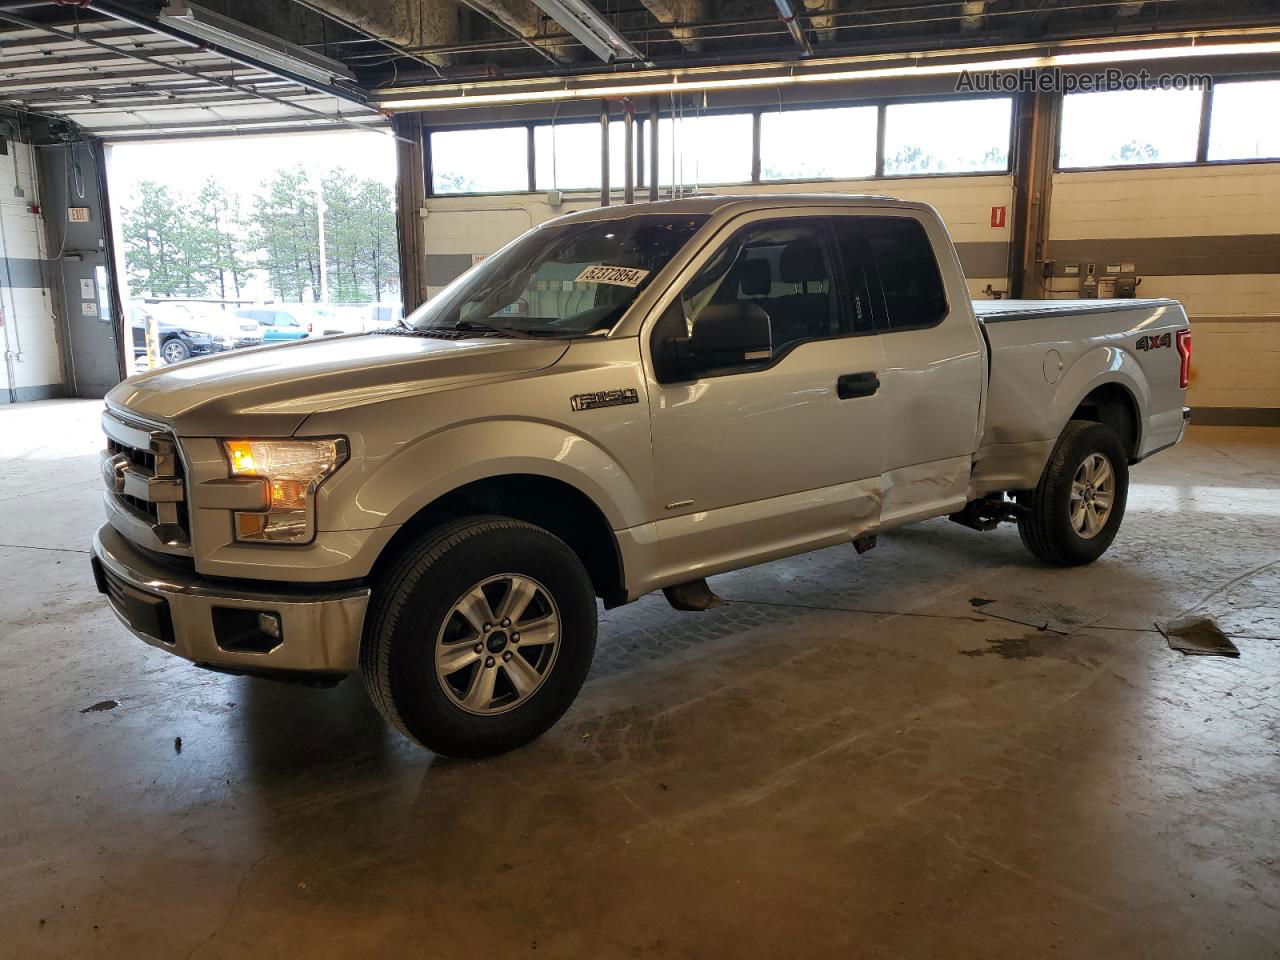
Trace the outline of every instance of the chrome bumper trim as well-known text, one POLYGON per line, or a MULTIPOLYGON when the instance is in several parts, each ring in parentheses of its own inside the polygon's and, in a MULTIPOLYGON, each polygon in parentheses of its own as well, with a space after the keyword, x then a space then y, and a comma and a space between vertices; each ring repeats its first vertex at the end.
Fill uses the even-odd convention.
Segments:
POLYGON ((144 631, 130 620, 130 611, 107 589, 112 610, 132 633, 154 646, 200 664, 250 671, 278 671, 346 674, 357 669, 360 642, 370 589, 361 587, 307 593, 273 592, 269 586, 239 588, 178 571, 139 550, 108 523, 98 530, 92 545, 94 559, 108 574, 142 599, 164 600, 171 623, 170 642, 144 631), (268 653, 226 651, 218 645, 213 624, 213 608, 250 609, 274 613, 280 618, 282 643, 268 653))

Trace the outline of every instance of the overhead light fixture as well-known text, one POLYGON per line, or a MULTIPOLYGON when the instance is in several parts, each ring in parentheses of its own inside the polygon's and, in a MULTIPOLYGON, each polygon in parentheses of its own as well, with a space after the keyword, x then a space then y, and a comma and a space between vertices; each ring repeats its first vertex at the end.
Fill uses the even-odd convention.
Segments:
MULTIPOLYGON (((659 94, 707 92, 893 78, 953 75, 969 72, 1003 72, 1029 69, 1066 68, 1091 64, 1280 53, 1280 40, 1099 51, 1086 51, 1016 57, 995 60, 934 63, 913 63, 909 65, 795 73, 796 64, 747 65, 715 68, 691 68, 649 75, 666 78, 598 86, 556 87, 486 93, 481 85, 452 86, 459 94, 395 99, 385 95, 376 103, 380 109, 392 112, 429 109, 557 102, 659 94), (730 70, 769 70, 757 75, 717 79, 716 75, 730 70)), ((849 64, 872 61, 871 56, 847 60, 849 64)), ((910 58, 919 60, 921 55, 907 54, 910 58)))
POLYGON ((171 0, 159 14, 159 20, 168 26, 196 40, 214 44, 231 52, 250 57, 264 65, 322 84, 332 84, 336 79, 354 83, 356 78, 343 63, 315 54, 304 48, 201 7, 176 0, 171 0))
POLYGON ((646 61, 645 57, 633 46, 585 0, 533 0, 534 4, 550 17, 604 62, 609 63, 620 61, 646 61))

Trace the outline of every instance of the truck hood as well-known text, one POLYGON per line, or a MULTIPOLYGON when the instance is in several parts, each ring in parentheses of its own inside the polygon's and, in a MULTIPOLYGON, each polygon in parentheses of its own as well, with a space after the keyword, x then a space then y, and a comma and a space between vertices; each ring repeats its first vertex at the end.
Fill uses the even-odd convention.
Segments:
POLYGON ((180 436, 217 436, 231 432, 264 436, 289 436, 309 415, 415 393, 424 393, 487 379, 502 379, 553 365, 567 351, 567 342, 488 338, 452 340, 405 335, 364 334, 300 341, 272 346, 232 351, 137 375, 116 386, 107 396, 108 405, 151 419, 173 424, 180 436))

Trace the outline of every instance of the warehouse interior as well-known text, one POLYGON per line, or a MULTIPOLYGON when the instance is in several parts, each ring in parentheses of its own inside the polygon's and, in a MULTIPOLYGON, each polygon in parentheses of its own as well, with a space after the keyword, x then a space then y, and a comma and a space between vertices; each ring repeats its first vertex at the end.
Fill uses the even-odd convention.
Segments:
MULTIPOLYGON (((1131 956, 1263 958, 1280 955, 1280 593, 1280 13, 1265 0, 964 0, 205 0, 28 0, 0 4, 0 432, 11 454, 0 464, 0 850, 0 929, 17 956, 514 956, 1131 956), (326 690, 204 670, 140 641, 112 616, 90 570, 90 542, 102 519, 102 399, 156 351, 127 262, 118 159, 125 145, 308 143, 338 133, 393 151, 397 287, 362 309, 392 325, 529 229, 575 211, 712 195, 862 194, 929 203, 948 226, 972 299, 1174 299, 1186 309, 1195 341, 1186 396, 1192 424, 1179 446, 1133 465, 1125 526, 1108 555, 1089 566, 1058 570, 1029 559, 1009 525, 981 535, 942 518, 888 532, 867 557, 845 544, 712 577, 722 606, 684 613, 655 593, 601 612, 595 662, 577 703, 533 745, 488 760, 453 760, 418 749, 379 716, 357 676, 326 690), (1239 656, 1188 656, 1172 648, 1156 624, 1193 614, 1211 617, 1239 656), (1088 89, 1071 85, 1104 72, 1155 77, 1163 89, 1088 89)), ((220 309, 278 307, 225 296, 220 309)))

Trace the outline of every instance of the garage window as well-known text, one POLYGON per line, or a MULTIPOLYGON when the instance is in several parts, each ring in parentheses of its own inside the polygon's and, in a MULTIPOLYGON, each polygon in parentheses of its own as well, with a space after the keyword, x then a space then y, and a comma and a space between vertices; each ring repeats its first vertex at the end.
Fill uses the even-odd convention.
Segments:
POLYGON ((1280 97, 1280 80, 1220 83, 1213 89, 1208 160, 1243 160, 1280 158, 1280 126, 1274 121, 1274 112, 1280 97))
MULTIPOLYGON (((601 156, 600 125, 599 121, 539 124, 534 129, 535 171, 535 190, 598 190, 601 185, 601 156)), ((610 188, 623 188, 625 173, 625 131, 623 121, 614 121, 609 124, 610 154, 610 188)), ((639 136, 638 123, 633 136, 639 136)))
POLYGON ((878 110, 873 106, 843 108, 767 111, 761 114, 761 180, 775 180, 858 178, 872 177, 875 172, 878 110), (821 131, 821 136, 814 136, 814 131, 821 131))
POLYGON ((1012 111, 1012 100, 1008 98, 983 98, 891 104, 886 108, 884 139, 884 174, 889 175, 926 175, 950 173, 1002 172, 1008 170, 1012 111))
POLYGON ((1195 162, 1199 136, 1202 93, 1196 90, 1138 90, 1074 94, 1064 97, 1062 111, 1059 163, 1061 169, 1195 162))
POLYGON ((527 140, 527 127, 511 126, 477 129, 432 131, 430 135, 430 146, 433 195, 528 191, 527 140))
MULTIPOLYGON (((753 118, 749 113, 721 115, 686 115, 675 120, 664 118, 659 121, 659 175, 662 186, 678 183, 688 186, 747 182, 751 181, 753 142, 753 118)), ((647 130, 647 120, 643 126, 647 130)))

